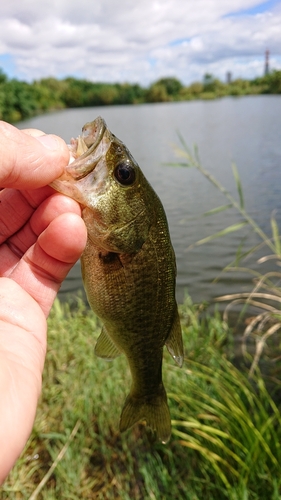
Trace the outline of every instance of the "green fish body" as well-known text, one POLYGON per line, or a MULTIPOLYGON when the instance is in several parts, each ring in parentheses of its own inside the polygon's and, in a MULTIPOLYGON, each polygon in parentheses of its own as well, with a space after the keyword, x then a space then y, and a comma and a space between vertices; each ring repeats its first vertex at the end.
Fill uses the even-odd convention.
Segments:
POLYGON ((131 390, 125 401, 120 420, 120 431, 125 430, 141 420, 145 420, 162 442, 167 442, 171 432, 170 416, 165 389, 162 380, 162 368, 163 348, 165 344, 178 365, 182 366, 183 358, 182 336, 175 295, 176 264, 165 213, 162 204, 125 145, 108 130, 103 119, 99 117, 83 127, 82 136, 72 143, 72 150, 77 159, 67 167, 64 175, 51 184, 55 189, 75 199, 81 204, 82 216, 88 231, 87 244, 81 259, 83 281, 90 306, 103 322, 103 328, 95 348, 95 354, 110 361, 123 352, 128 361, 132 377, 131 390))

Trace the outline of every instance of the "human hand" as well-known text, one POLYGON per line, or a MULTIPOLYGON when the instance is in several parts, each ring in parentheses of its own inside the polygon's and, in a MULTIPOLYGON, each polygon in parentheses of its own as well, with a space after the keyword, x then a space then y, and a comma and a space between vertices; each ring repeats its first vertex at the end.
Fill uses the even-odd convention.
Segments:
POLYGON ((60 176, 69 160, 69 152, 63 140, 55 136, 45 135, 41 131, 33 130, 20 131, 4 122, 0 122, 0 188, 7 188, 0 192, 0 484, 2 483, 25 446, 33 426, 38 399, 41 391, 41 380, 46 350, 47 316, 60 286, 70 269, 80 256, 86 243, 86 228, 80 216, 80 207, 75 201, 53 191, 47 184, 60 176))

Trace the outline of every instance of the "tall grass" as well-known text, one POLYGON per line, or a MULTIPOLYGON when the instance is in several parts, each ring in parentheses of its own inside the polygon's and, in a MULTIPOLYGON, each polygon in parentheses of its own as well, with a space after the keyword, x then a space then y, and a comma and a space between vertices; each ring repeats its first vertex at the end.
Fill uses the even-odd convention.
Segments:
POLYGON ((126 361, 121 357, 110 363, 96 358, 92 350, 100 329, 99 321, 81 300, 76 308, 56 302, 49 319, 49 347, 44 374, 44 387, 33 432, 24 452, 4 485, 0 498, 25 500, 86 499, 198 499, 279 499, 281 486, 281 420, 279 410, 266 389, 261 376, 255 374, 252 381, 234 367, 227 355, 227 338, 230 334, 227 324, 216 314, 202 318, 202 306, 193 306, 188 296, 180 309, 186 355, 183 369, 177 368, 166 353, 164 363, 164 381, 167 389, 172 418, 172 438, 167 445, 158 444, 149 430, 141 423, 120 436, 118 422, 122 404, 129 387, 130 379, 126 361))

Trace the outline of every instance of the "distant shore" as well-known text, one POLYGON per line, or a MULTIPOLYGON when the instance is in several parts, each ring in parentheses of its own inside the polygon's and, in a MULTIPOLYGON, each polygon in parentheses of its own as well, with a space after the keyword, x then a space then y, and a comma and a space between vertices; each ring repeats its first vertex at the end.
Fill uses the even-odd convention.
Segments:
POLYGON ((11 123, 15 123, 49 111, 60 109, 125 104, 131 104, 184 101, 199 99, 213 99, 228 96, 236 96, 266 94, 281 94, 281 70, 274 70, 264 76, 249 80, 228 78, 228 82, 224 83, 210 74, 205 74, 202 82, 195 82, 186 87, 177 78, 171 77, 161 78, 146 88, 142 87, 138 84, 124 83, 109 83, 95 82, 69 77, 62 80, 58 80, 52 77, 43 79, 29 83, 15 79, 9 79, 0 68, 0 119, 11 123))

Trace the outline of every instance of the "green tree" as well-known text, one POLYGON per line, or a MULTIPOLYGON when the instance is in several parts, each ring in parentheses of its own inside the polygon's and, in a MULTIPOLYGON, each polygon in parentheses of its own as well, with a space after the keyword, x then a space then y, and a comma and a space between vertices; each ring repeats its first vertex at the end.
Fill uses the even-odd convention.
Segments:
POLYGON ((72 77, 67 77, 64 81, 66 85, 65 91, 62 97, 63 101, 67 107, 80 107, 89 105, 88 103, 89 99, 88 96, 92 91, 93 87, 93 83, 86 80, 79 80, 72 77))
POLYGON ((215 81, 215 79, 213 75, 209 73, 205 73, 204 77, 203 78, 203 87, 204 91, 214 91, 215 81))
POLYGON ((227 91, 226 89, 226 85, 222 83, 219 79, 215 78, 212 74, 208 73, 206 73, 203 78, 203 91, 206 95, 208 93, 210 96, 215 97, 220 97, 224 95, 226 95, 227 91))
POLYGON ((116 83, 115 86, 118 92, 118 96, 117 103, 120 104, 133 104, 141 102, 143 102, 145 98, 145 91, 140 85, 136 84, 132 84, 126 83, 122 84, 116 83))
POLYGON ((6 75, 0 67, 0 84, 5 83, 7 81, 7 77, 6 75))
POLYGON ((118 90, 112 85, 103 85, 100 89, 98 93, 101 105, 110 105, 115 104, 118 99, 118 90))
POLYGON ((281 93, 281 70, 274 70, 273 72, 268 75, 267 74, 268 88, 270 93, 279 94, 281 93))
POLYGON ((2 117, 4 120, 12 122, 27 118, 33 115, 38 109, 38 105, 34 91, 31 86, 25 82, 20 82, 15 79, 6 82, 1 85, 2 95, 2 117))
POLYGON ((157 83, 151 86, 148 90, 146 96, 146 100, 149 102, 165 102, 171 100, 164 85, 157 83))
POLYGON ((6 83, 7 79, 6 75, 4 73, 0 67, 0 118, 1 120, 4 119, 4 113, 5 99, 4 84, 6 83))
POLYGON ((67 84, 63 81, 50 77, 49 78, 45 78, 38 81, 35 81, 32 85, 37 94, 37 98, 40 109, 44 110, 53 109, 60 109, 66 106, 63 101, 63 96, 67 88, 67 84))
POLYGON ((176 78, 172 77, 168 77, 166 78, 162 78, 156 82, 155 83, 156 85, 160 85, 164 87, 168 96, 177 97, 180 91, 183 87, 182 83, 176 78))
POLYGON ((191 94, 195 95, 193 96, 198 96, 203 92, 204 88, 202 83, 200 82, 193 82, 188 88, 191 94))

